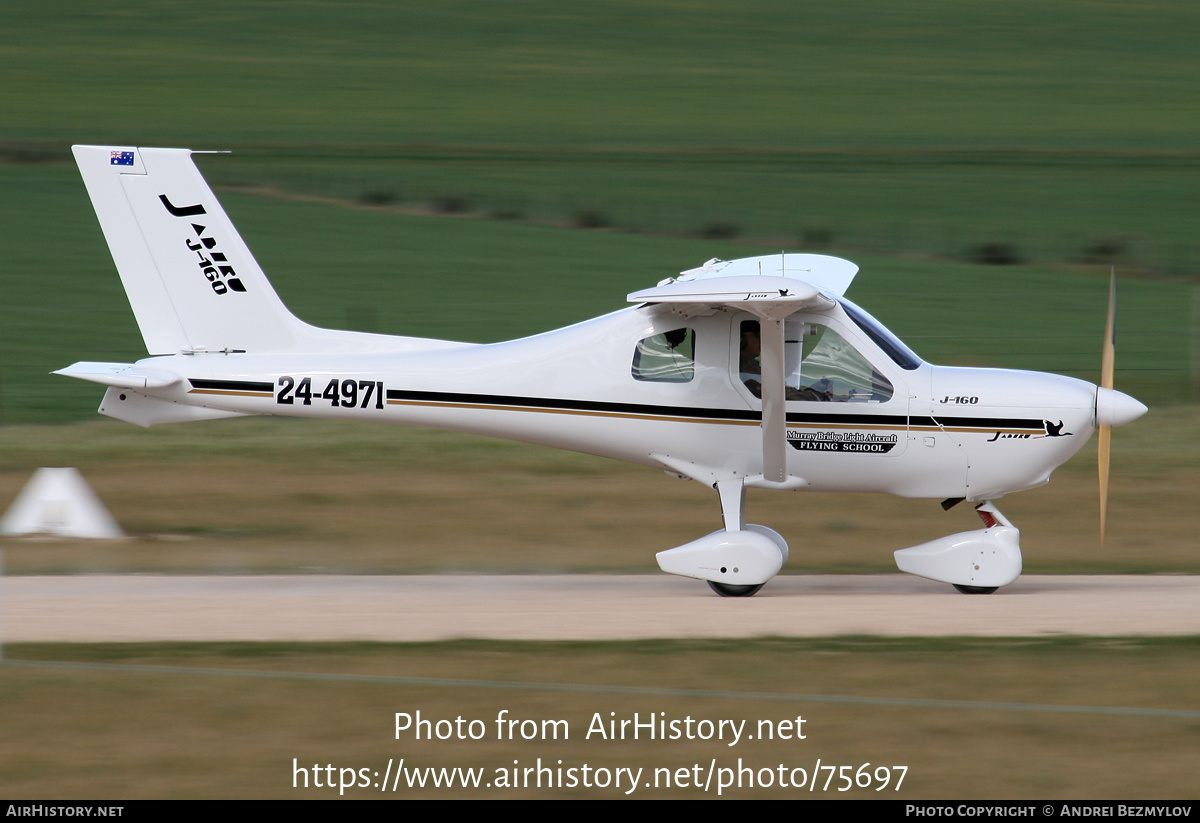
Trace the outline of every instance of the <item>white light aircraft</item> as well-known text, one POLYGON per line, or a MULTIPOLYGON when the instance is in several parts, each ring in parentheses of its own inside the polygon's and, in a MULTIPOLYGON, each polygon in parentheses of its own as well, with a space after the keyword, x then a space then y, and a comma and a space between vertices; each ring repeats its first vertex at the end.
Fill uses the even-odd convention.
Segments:
POLYGON ((707 263, 628 296, 631 307, 562 329, 502 343, 480 344, 320 329, 300 321, 285 308, 185 149, 75 146, 74 153, 150 355, 134 364, 79 362, 56 373, 108 385, 99 412, 140 426, 261 414, 386 421, 494 436, 584 452, 650 466, 717 490, 725 528, 656 556, 663 571, 707 581, 721 596, 750 596, 778 572, 788 556, 787 542, 771 528, 745 523, 745 489, 884 493, 974 504, 985 527, 894 552, 900 570, 951 584, 964 593, 988 593, 1015 580, 1022 570, 1019 533, 991 502, 1005 494, 1040 486, 1100 428, 1102 535, 1110 428, 1139 418, 1147 407, 1112 388, 1112 299, 1100 387, 1062 375, 992 369, 939 367, 924 362, 878 322, 843 296, 859 268, 846 260, 811 254, 787 254, 707 263))

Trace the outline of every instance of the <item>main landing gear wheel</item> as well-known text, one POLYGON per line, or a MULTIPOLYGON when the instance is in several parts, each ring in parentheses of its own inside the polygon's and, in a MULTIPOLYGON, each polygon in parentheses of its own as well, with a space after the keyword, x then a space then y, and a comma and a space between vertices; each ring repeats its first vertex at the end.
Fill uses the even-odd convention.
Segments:
POLYGON ((757 593, 765 584, 749 585, 737 585, 727 584, 711 581, 707 581, 711 589, 719 595, 723 597, 750 597, 757 593))
POLYGON ((994 593, 1000 587, 986 587, 952 584, 957 591, 963 594, 974 595, 984 595, 994 593))

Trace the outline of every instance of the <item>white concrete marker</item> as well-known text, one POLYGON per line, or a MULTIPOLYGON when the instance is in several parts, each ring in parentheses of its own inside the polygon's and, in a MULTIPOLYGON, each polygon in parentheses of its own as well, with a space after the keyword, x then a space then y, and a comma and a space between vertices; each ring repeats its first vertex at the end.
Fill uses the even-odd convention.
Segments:
POLYGON ((124 538, 125 534, 75 468, 40 468, 34 474, 0 521, 0 536, 45 535, 78 538, 124 538))

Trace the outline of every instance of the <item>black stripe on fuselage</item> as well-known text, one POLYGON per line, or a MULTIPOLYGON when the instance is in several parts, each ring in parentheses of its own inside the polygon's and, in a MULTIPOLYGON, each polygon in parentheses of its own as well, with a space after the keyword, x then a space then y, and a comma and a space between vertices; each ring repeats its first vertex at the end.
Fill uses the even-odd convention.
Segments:
POLYGON ((1043 419, 980 417, 933 417, 911 416, 910 425, 914 427, 928 426, 950 429, 972 428, 989 430, 1000 429, 1026 429, 1041 433, 1045 432, 1043 419))
POLYGON ((190 383, 194 389, 216 391, 248 391, 274 393, 274 384, 270 382, 201 379, 189 378, 190 383))
POLYGON ((641 404, 498 395, 402 390, 388 389, 387 396, 388 402, 443 404, 466 406, 497 407, 531 410, 590 412, 600 414, 677 417, 718 420, 733 420, 755 422, 762 420, 758 411, 684 407, 641 404))
MULTIPOLYGON (((645 417, 692 418, 698 420, 728 420, 756 423, 761 421, 761 413, 754 410, 720 409, 534 397, 388 389, 386 395, 389 402, 418 404, 472 406, 535 411, 566 411, 614 415, 633 415, 645 417)), ((886 414, 811 412, 788 412, 787 423, 803 425, 844 426, 874 426, 901 429, 916 427, 974 429, 985 431, 1017 429, 1044 432, 1043 421, 1031 419, 946 417, 913 416, 886 414)))

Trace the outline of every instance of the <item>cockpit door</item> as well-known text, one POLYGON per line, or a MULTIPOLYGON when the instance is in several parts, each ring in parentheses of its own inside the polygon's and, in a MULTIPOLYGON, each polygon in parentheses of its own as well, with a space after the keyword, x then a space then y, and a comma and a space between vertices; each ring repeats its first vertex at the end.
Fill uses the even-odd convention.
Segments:
MULTIPOLYGON (((881 459, 896 457, 906 450, 909 438, 909 390, 905 379, 887 358, 881 357, 856 329, 827 314, 796 313, 784 321, 784 377, 787 418, 787 443, 791 451, 807 455, 792 473, 808 476, 812 471, 800 467, 816 458, 818 464, 832 463, 849 455, 869 455, 881 459)), ((740 315, 732 318, 731 342, 736 348, 732 377, 736 390, 753 408, 761 409, 761 326, 753 315, 740 315)))

